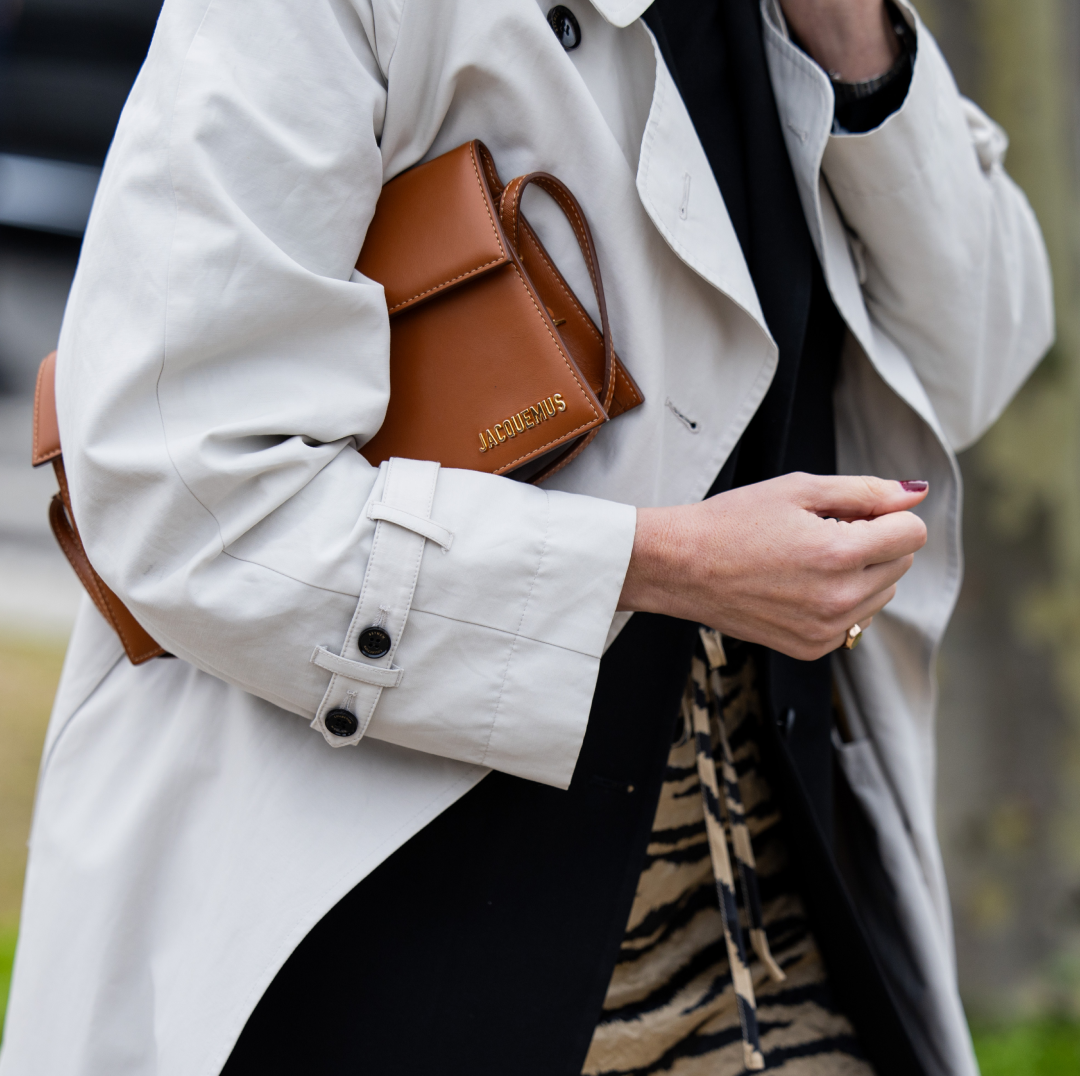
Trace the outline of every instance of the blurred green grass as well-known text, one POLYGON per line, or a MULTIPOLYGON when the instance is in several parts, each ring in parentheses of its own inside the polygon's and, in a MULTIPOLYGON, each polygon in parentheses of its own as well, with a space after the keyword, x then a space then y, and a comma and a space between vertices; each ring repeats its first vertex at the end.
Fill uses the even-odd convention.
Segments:
POLYGON ((0 1041, 2 1041, 3 1022, 8 998, 17 931, 14 925, 0 927, 0 1041))
POLYGON ((1046 1019, 994 1029, 976 1029, 974 1035, 975 1048, 983 1076, 1077 1076, 1080 1072, 1080 1023, 1062 1020, 1046 1019))

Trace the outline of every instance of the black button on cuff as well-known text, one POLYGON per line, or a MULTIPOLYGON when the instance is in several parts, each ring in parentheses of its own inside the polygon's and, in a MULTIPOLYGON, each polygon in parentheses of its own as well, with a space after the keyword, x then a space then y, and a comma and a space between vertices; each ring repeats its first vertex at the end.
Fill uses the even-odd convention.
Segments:
POLYGON ((329 711, 324 718, 324 724, 328 731, 335 736, 345 738, 354 735, 358 728, 358 721, 354 714, 348 710, 341 708, 336 708, 329 711))
POLYGON ((549 24, 565 50, 570 51, 578 47, 581 41, 581 32, 579 24, 573 12, 565 6, 558 5, 551 8, 547 13, 547 20, 549 24))
POLYGON ((385 629, 377 626, 370 626, 360 633, 358 639, 358 648, 365 657, 376 659, 384 656, 389 652, 392 644, 391 637, 385 629))

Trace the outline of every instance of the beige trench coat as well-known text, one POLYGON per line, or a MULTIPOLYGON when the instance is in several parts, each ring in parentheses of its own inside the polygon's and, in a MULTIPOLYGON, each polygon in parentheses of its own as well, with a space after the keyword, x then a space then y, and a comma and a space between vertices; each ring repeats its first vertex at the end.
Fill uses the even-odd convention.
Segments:
MULTIPOLYGON (((675 87, 640 16, 646 0, 575 0, 584 44, 566 54, 532 0, 169 0, 108 158, 64 324, 58 364, 59 417, 76 513, 97 570, 177 659, 132 667, 91 606, 80 613, 48 733, 0 1076, 211 1076, 219 1070, 262 991, 309 927, 376 865, 493 768, 562 787, 571 780, 594 684, 630 553, 636 507, 701 499, 767 390, 777 357, 719 191, 675 87), (544 489, 410 460, 372 470, 357 450, 379 427, 388 397, 388 320, 381 288, 352 270, 382 182, 475 136, 488 143, 504 178, 539 168, 558 174, 581 199, 598 243, 616 344, 647 398, 544 489), (355 633, 380 617, 395 645, 380 662, 360 661, 355 633), (346 747, 322 728, 322 714, 347 703, 362 720, 346 747)), ((934 658, 960 585, 960 484, 954 454, 992 424, 1052 339, 1050 280, 1041 237, 1026 200, 1003 171, 1003 133, 961 96, 924 27, 907 103, 873 133, 833 136, 830 81, 788 38, 777 6, 765 0, 767 59, 807 220, 837 306, 850 328, 836 398, 840 470, 930 480, 927 545, 860 649, 835 660, 858 740, 842 749, 842 764, 877 829, 902 918, 927 985, 922 1016, 945 1073, 976 1072, 956 989, 947 895, 934 828, 934 658)), ((590 295, 569 236, 540 193, 525 208, 580 296, 590 295)))

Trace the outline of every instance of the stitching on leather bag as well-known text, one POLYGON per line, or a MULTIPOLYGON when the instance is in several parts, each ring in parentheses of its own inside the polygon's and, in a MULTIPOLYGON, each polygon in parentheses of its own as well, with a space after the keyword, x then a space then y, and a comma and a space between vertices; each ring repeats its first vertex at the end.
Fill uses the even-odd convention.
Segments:
MULTIPOLYGON (((585 326, 598 342, 603 343, 603 337, 575 294, 569 289, 561 275, 548 257, 544 249, 530 226, 526 226, 522 230, 524 240, 551 271, 557 285, 572 305, 584 320, 585 326)), ((628 378, 619 365, 615 364, 614 369, 615 377, 632 398, 638 399, 640 394, 634 391, 628 378)))
MULTIPOLYGON (((519 208, 515 208, 516 230, 523 233, 526 240, 552 273, 558 286, 584 320, 586 327, 599 342, 603 345, 603 337, 594 324, 577 297, 568 287, 560 274, 553 264, 530 226, 520 227, 524 220, 519 208)), ((617 363, 614 367, 615 378, 633 399, 641 400, 640 394, 634 390, 627 376, 617 363)), ((570 221, 579 242, 588 246, 586 238, 578 229, 581 224, 580 216, 571 203, 575 220, 570 221)), ((596 282, 590 260, 587 255, 583 257, 595 290, 596 282)), ((520 183, 510 195, 515 202, 520 202, 520 183)), ((555 199, 569 218, 570 214, 560 198, 555 199)), ((537 179, 536 183, 546 190, 545 181, 537 179)), ((485 171, 491 183, 491 175, 485 161, 485 171)), ((513 180, 509 186, 513 187, 517 180, 513 180)))
MULTIPOLYGON (((38 451, 39 447, 37 434, 41 429, 41 381, 40 376, 35 385, 33 426, 34 438, 33 448, 34 452, 31 462, 34 467, 54 459, 61 454, 61 449, 57 448, 47 453, 42 454, 38 451)), ((54 379, 55 377, 55 351, 52 355, 54 364, 54 379)))
MULTIPOLYGON (((41 390, 40 377, 35 385, 34 412, 34 431, 35 435, 41 429, 40 421, 41 390)), ((39 462, 37 448, 38 450, 37 438, 35 436, 34 453, 34 457, 32 463, 36 465, 39 462)))
POLYGON ((505 188, 495 170, 493 161, 485 158, 483 162, 484 170, 486 176, 493 191, 497 190, 500 195, 505 188))
POLYGON ((481 272, 491 266, 499 263, 504 258, 495 258, 490 261, 449 279, 445 281, 396 304, 388 310, 388 314, 393 314, 405 306, 427 295, 440 290, 448 285, 481 272))
POLYGON ((516 247, 520 230, 520 224, 521 216, 520 203, 524 186, 524 177, 516 177, 507 185, 503 197, 508 198, 508 211, 513 215, 514 223, 514 238, 516 247))
MULTIPOLYGON (((545 330, 556 347, 565 365, 573 378, 594 418, 598 417, 598 413, 589 400, 588 394, 567 356, 561 343, 554 336, 522 274, 517 265, 511 262, 513 268, 536 311, 545 330)), ((590 423, 586 422, 573 430, 540 446, 509 462, 499 469, 500 472, 532 457, 550 447, 590 427, 590 423)))
MULTIPOLYGON (((587 391, 579 379, 572 364, 568 359, 563 346, 560 341, 556 339, 548 325, 521 271, 515 262, 511 261, 512 266, 535 309, 549 337, 556 346, 566 366, 582 394, 594 418, 598 417, 597 412, 589 400, 587 391)), ((586 422, 565 434, 546 443, 510 461, 497 470, 495 474, 500 474, 520 463, 535 457, 554 445, 565 442, 569 438, 589 429, 590 423, 586 422)), ((502 183, 494 173, 494 163, 484 159, 484 166, 485 173, 493 189, 500 188, 502 183)), ((501 187, 504 193, 514 186, 514 190, 510 194, 511 198, 520 199, 521 184, 516 181, 522 177, 518 177, 507 187, 501 187)), ((578 229, 581 223, 580 217, 575 208, 574 215, 576 220, 571 220, 571 225, 575 232, 575 236, 581 241, 581 233, 578 229)), ((595 291, 596 282, 592 267, 589 263, 587 254, 584 259, 587 265, 595 291)), ((520 209, 516 214, 518 221, 516 226, 520 231, 520 209)), ((557 198, 561 208, 566 212, 561 200, 557 198)), ((475 149, 473 154, 474 170, 475 168, 475 149)), ((490 218, 490 208, 488 208, 489 220, 490 218)), ((573 296, 575 303, 577 296, 573 296)), ((595 325, 592 329, 595 333, 595 325)), ((567 213, 568 219, 571 214, 567 213)), ((577 305, 580 311, 580 304, 577 305)))
POLYGON ((644 402, 639 392, 635 391, 628 378, 620 367, 616 365, 615 372, 615 376, 622 384, 626 391, 632 398, 636 399, 640 402, 644 402))
POLYGON ((477 166, 475 144, 470 147, 470 155, 475 175, 477 182, 493 232, 502 252, 504 257, 506 257, 506 251, 497 227, 494 222, 489 201, 484 190, 477 166))
MULTIPOLYGON (((547 190, 555 199, 571 222, 580 245, 588 249, 590 245, 587 233, 576 205, 572 199, 566 198, 565 192, 553 185, 548 185, 546 181, 538 180, 538 185, 547 190)), ((594 289, 597 289, 597 282, 593 266, 590 259, 586 258, 586 263, 594 289)))
POLYGON ((574 293, 569 289, 561 275, 547 256, 531 227, 523 229, 524 239, 552 272, 558 286, 577 311, 585 320, 585 325, 595 338, 602 344, 604 339, 574 293))
MULTIPOLYGON (((578 239, 591 280, 598 299, 600 290, 592 261, 588 253, 590 246, 587 229, 572 196, 559 184, 542 177, 533 181, 551 195, 569 219, 578 239)), ((622 376, 618 366, 613 362, 615 380, 622 376)), ((522 217, 519 209, 517 216, 519 230, 522 217)), ((614 385, 610 397, 610 403, 614 403, 614 385)), ((520 201, 520 187, 515 200, 520 201)), ((587 319, 595 334, 597 329, 587 319)), ((574 299, 580 309, 580 305, 575 295, 574 299)), ((628 392, 630 383, 626 382, 628 392)), ((632 397, 639 395, 631 392, 632 397)), ((603 344, 603 336, 599 337, 603 344)))
MULTIPOLYGON (((570 223, 577 239, 595 292, 599 301, 599 287, 589 251, 590 246, 584 224, 575 204, 558 185, 550 183, 543 177, 532 180, 551 196, 563 211, 570 223)), ((568 290, 557 271, 544 253, 538 241, 528 227, 526 234, 533 242, 541 256, 556 277, 556 281, 586 320, 587 325, 603 345, 603 339, 574 294, 568 290)), ((524 184, 515 179, 508 187, 507 191, 512 201, 515 220, 515 236, 520 235, 523 217, 519 208, 524 184)), ((622 376, 616 364, 614 370, 616 378, 622 376)))
MULTIPOLYGON (((562 189, 541 178, 533 181, 555 199, 571 222, 580 245, 588 249, 589 245, 587 232, 576 205, 572 199, 568 199, 562 189)), ((596 277, 590 259, 585 257, 586 264, 594 289, 598 291, 596 277)))
POLYGON ((410 297, 389 308, 388 313, 392 314, 409 304, 423 297, 439 290, 451 284, 481 272, 507 258, 506 250, 501 237, 492 217, 489 201, 484 190, 477 165, 475 147, 470 147, 470 154, 474 173, 492 230, 501 251, 501 256, 448 279, 443 282, 410 297))
MULTIPOLYGON (((582 306, 576 295, 570 290, 540 244, 531 227, 526 225, 524 235, 551 271, 558 285, 584 319, 587 326, 599 342, 603 345, 603 338, 582 306)), ((521 232, 524 219, 520 209, 521 191, 524 185, 515 180, 510 185, 519 184, 509 195, 515 204, 514 209, 516 234, 521 232)), ((596 280, 588 253, 588 244, 585 235, 577 230, 573 220, 571 224, 580 245, 584 245, 583 258, 595 291, 596 287, 596 280)), ((570 214, 561 200, 556 198, 557 203, 569 219, 570 214)), ((544 190, 548 189, 543 180, 539 179, 533 181, 544 190)), ((580 224, 580 218, 575 212, 575 216, 580 224)))
POLYGON ((586 389, 566 354, 563 344, 556 338, 535 299, 520 269, 514 263, 513 268, 529 298, 543 326, 549 337, 555 345, 565 365, 581 391, 590 410, 595 417, 597 412, 587 397, 592 388, 586 389))

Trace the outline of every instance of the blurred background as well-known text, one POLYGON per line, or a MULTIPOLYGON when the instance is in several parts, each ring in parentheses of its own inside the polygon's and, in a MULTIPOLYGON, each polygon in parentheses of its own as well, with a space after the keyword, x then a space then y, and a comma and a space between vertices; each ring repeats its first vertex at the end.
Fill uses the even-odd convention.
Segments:
MULTIPOLYGON (((1056 280, 1058 343, 995 429, 964 456, 966 581, 940 660, 939 827, 954 905, 961 985, 986 1076, 1080 1072, 1080 3, 1068 0, 921 0, 916 4, 951 62, 961 89, 1004 125, 1011 138, 1007 168, 1026 191, 1046 233, 1056 280)), ((87 213, 117 117, 149 44, 160 2, 153 0, 0 0, 0 1007, 13 950, 32 796, 41 741, 79 591, 46 526, 46 508, 54 487, 51 469, 29 469, 30 405, 37 362, 54 347, 87 213)))
POLYGON ((0 1014, 5 1006, 15 938, 34 785, 46 722, 80 588, 55 544, 45 519, 55 484, 51 468, 29 469, 30 405, 38 362, 55 347, 66 297, 77 264, 81 236, 116 122, 148 47, 161 0, 0 0, 0 1014))

